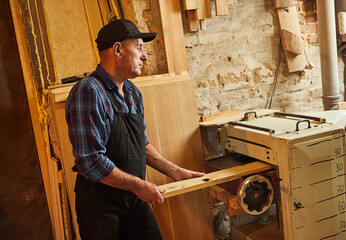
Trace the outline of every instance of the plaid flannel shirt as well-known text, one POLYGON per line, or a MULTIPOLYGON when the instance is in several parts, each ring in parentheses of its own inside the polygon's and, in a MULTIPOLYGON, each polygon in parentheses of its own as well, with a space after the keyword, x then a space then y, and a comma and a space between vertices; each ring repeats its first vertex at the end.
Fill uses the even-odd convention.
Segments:
MULTIPOLYGON (((114 118, 114 110, 100 82, 93 77, 89 75, 75 85, 72 89, 67 100, 65 108, 66 110, 66 119, 68 126, 69 137, 73 148, 73 153, 78 172, 87 178, 93 181, 99 181, 106 177, 112 171, 115 166, 113 162, 105 155, 106 151, 106 146, 113 122, 114 118)), ((114 94, 121 107, 122 113, 137 113, 136 105, 131 92, 131 84, 128 80, 123 83, 124 99, 118 91, 118 87, 101 66, 98 64, 96 70, 103 80, 105 84, 114 94)), ((143 113, 144 111, 142 96, 137 87, 132 88, 140 101, 140 110, 142 113, 144 127, 146 126, 143 113)), ((147 136, 145 133, 145 144, 148 144, 147 136)))

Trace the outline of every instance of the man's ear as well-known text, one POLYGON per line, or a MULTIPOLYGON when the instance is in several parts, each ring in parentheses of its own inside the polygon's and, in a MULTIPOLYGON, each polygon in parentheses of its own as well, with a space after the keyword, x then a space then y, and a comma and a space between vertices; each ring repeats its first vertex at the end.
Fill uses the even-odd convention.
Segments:
POLYGON ((121 48, 121 43, 119 42, 117 42, 113 44, 113 52, 117 55, 115 56, 121 57, 120 46, 121 48))

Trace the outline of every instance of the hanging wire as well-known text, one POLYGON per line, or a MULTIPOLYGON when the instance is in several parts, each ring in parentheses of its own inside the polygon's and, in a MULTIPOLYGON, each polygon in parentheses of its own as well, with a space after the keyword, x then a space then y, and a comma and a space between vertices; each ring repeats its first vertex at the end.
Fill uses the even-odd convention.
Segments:
POLYGON ((278 62, 277 69, 276 71, 274 80, 272 84, 271 90, 268 96, 269 100, 267 103, 265 108, 269 108, 270 109, 272 104, 272 100, 275 92, 278 79, 279 73, 281 62, 282 49, 281 42, 281 38, 280 40, 278 54, 278 62))

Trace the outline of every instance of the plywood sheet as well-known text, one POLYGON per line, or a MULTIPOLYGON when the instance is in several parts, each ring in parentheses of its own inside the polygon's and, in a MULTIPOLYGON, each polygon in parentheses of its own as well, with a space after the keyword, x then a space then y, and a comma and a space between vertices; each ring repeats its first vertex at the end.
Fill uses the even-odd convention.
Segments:
MULTIPOLYGON (((143 94, 148 137, 150 142, 166 157, 180 166, 194 170, 203 171, 204 165, 198 122, 196 103, 192 81, 189 80, 189 76, 185 73, 180 75, 167 75, 139 78, 134 81, 143 94)), ((197 191, 168 199, 162 204, 154 206, 153 210, 157 220, 164 239, 213 239, 212 221, 210 209, 204 191, 197 191)), ((72 148, 68 138, 67 125, 64 118, 64 102, 57 103, 52 101, 53 111, 55 118, 63 160, 62 158, 64 172, 72 210, 73 218, 76 219, 74 211, 74 188, 75 174, 71 169, 74 163, 74 159, 72 155, 72 148)), ((165 184, 173 180, 154 170, 149 167, 147 176, 148 180, 158 185, 165 184)), ((62 95, 62 92, 70 89, 70 86, 64 90, 55 89, 51 90, 51 100, 56 92, 62 95)))

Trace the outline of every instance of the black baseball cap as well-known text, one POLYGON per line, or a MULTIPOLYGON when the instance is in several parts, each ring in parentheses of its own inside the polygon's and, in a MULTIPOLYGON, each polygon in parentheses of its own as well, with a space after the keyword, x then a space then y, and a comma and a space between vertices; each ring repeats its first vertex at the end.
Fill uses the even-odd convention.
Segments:
POLYGON ((151 41, 156 37, 156 33, 143 33, 139 31, 136 25, 132 22, 126 19, 119 19, 110 22, 106 25, 101 28, 96 39, 97 47, 100 52, 113 46, 114 43, 122 41, 128 38, 142 38, 143 42, 147 42, 151 41))

